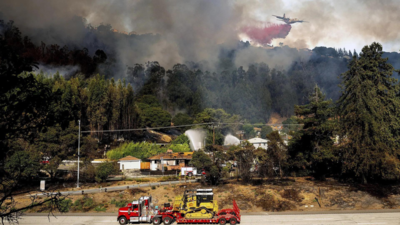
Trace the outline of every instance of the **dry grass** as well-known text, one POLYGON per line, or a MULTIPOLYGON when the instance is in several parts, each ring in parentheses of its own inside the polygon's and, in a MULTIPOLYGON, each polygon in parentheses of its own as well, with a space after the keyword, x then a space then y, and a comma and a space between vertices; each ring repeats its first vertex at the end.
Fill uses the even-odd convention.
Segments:
POLYGON ((297 202, 301 202, 304 198, 300 193, 299 190, 293 189, 285 189, 281 195, 283 198, 297 202))
MULTIPOLYGON (((96 206, 100 210, 107 212, 117 212, 118 207, 110 202, 113 200, 120 203, 124 201, 129 202, 145 195, 152 195, 154 204, 159 206, 174 199, 178 195, 182 195, 185 189, 204 188, 214 188, 214 199, 218 201, 219 209, 228 208, 232 208, 232 200, 235 199, 242 212, 283 211, 291 210, 304 211, 332 210, 351 209, 383 209, 385 208, 396 209, 400 208, 400 195, 396 193, 385 194, 389 192, 385 190, 383 195, 376 187, 371 187, 355 188, 332 181, 326 182, 316 182, 302 178, 296 178, 296 180, 284 181, 273 180, 271 181, 258 182, 257 185, 244 185, 235 181, 230 181, 225 184, 217 186, 203 186, 200 184, 183 184, 177 185, 157 186, 153 189, 149 187, 145 187, 138 189, 131 189, 118 192, 112 192, 92 194, 87 195, 88 198, 92 198, 94 202, 93 207, 85 208, 90 212, 96 212, 96 206)), ((30 200, 26 198, 18 198, 18 204, 21 206, 29 204, 30 200)), ((46 207, 42 207, 29 211, 34 212, 46 211, 46 207)), ((84 196, 70 196, 73 203, 84 196)))

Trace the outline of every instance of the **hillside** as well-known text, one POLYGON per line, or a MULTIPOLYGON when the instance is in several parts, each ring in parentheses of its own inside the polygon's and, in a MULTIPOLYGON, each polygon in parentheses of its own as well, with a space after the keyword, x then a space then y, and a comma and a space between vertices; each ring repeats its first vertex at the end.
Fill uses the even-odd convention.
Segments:
MULTIPOLYGON (((318 181, 314 181, 306 177, 301 178, 291 178, 284 180, 277 180, 273 179, 262 182, 255 180, 253 184, 244 185, 233 180, 231 180, 224 184, 216 186, 204 186, 200 184, 188 184, 164 186, 149 188, 143 188, 114 192, 69 196, 71 204, 68 208, 68 212, 117 212, 118 208, 133 200, 145 195, 151 195, 155 204, 160 206, 165 202, 172 202, 175 196, 182 194, 185 189, 200 188, 213 188, 214 192, 214 197, 218 202, 220 209, 232 207, 232 200, 235 199, 239 207, 244 214, 258 212, 306 211, 352 210, 383 209, 400 209, 400 186, 355 185, 351 185, 345 184, 332 180, 322 182, 318 181), (86 202, 91 202, 85 206, 82 205, 86 202)), ((18 197, 17 207, 22 206, 30 202, 28 198, 18 197)), ((46 212, 46 205, 29 211, 30 212, 46 212)), ((127 182, 121 181, 108 185, 119 185, 136 183, 128 181, 127 182)), ((108 186, 105 183, 103 187, 108 186)))

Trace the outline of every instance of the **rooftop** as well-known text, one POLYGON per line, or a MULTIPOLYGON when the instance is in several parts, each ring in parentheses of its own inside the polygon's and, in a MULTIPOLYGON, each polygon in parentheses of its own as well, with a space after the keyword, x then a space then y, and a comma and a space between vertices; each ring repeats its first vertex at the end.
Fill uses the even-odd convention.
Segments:
POLYGON ((123 158, 119 159, 119 161, 128 161, 141 160, 137 158, 129 155, 130 156, 127 156, 123 158))
POLYGON ((110 161, 110 162, 113 160, 107 159, 94 159, 93 162, 106 162, 110 161))
POLYGON ((266 143, 270 140, 259 138, 253 138, 246 141, 249 141, 247 142, 254 143, 266 143))
POLYGON ((160 160, 162 156, 163 159, 186 159, 191 160, 192 158, 193 152, 179 152, 175 153, 164 153, 147 158, 150 160, 160 160))

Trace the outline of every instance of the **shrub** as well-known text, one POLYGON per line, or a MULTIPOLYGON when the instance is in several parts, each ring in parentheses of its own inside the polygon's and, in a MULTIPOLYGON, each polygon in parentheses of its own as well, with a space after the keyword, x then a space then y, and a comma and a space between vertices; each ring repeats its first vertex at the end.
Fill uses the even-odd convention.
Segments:
POLYGON ((128 201, 124 200, 122 200, 115 203, 116 208, 117 207, 125 207, 126 206, 128 201))
POLYGON ((292 189, 285 189, 283 192, 283 194, 281 196, 284 198, 298 202, 301 202, 303 199, 304 198, 300 195, 298 190, 292 189))
POLYGON ((86 212, 94 208, 95 205, 93 200, 92 198, 84 197, 83 198, 75 200, 75 201, 73 205, 73 209, 76 211, 84 211, 86 212))
POLYGON ((81 211, 82 209, 82 199, 79 199, 75 200, 75 201, 73 205, 73 209, 76 211, 81 211))
POLYGON ((86 182, 91 182, 95 181, 96 175, 96 171, 95 167, 91 164, 89 164, 85 166, 85 169, 83 173, 83 177, 86 182))
POLYGON ((160 178, 160 181, 164 182, 167 181, 174 181, 179 180, 179 176, 164 176, 160 178))
POLYGON ((94 207, 94 202, 92 198, 84 198, 84 200, 83 207, 82 207, 84 211, 88 211, 94 207))
POLYGON ((112 162, 107 162, 105 163, 101 163, 98 167, 97 165, 96 172, 96 181, 106 181, 106 180, 108 177, 110 175, 119 171, 118 170, 116 167, 116 164, 112 162))
POLYGON ((142 178, 136 178, 133 180, 139 183, 146 182, 150 182, 150 179, 142 178))
POLYGON ((154 190, 156 189, 156 186, 152 186, 151 189, 154 190))
POLYGON ((61 201, 59 207, 60 205, 59 210, 61 212, 68 212, 70 208, 72 205, 72 200, 70 199, 65 199, 61 201))
POLYGON ((130 155, 137 158, 141 159, 145 159, 158 154, 166 152, 167 148, 161 148, 157 145, 152 143, 144 142, 137 143, 131 142, 129 143, 124 143, 119 146, 119 147, 114 149, 107 152, 107 158, 114 160, 118 160, 119 159, 127 156, 130 155))
POLYGON ((116 204, 116 202, 115 198, 113 198, 110 203, 112 204, 116 204))
POLYGON ((229 177, 229 172, 231 167, 229 163, 228 162, 227 166, 223 167, 221 172, 221 176, 224 178, 229 178, 230 176, 229 177))
POLYGON ((102 212, 106 211, 106 206, 105 208, 103 204, 101 204, 97 206, 93 209, 98 212, 102 212))

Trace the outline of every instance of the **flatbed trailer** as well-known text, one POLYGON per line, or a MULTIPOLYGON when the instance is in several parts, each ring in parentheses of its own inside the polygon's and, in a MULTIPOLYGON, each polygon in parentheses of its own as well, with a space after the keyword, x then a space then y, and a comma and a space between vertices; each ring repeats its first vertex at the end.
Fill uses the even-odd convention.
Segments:
POLYGON ((222 225, 230 223, 231 225, 240 224, 241 220, 240 210, 237 205, 237 204, 234 199, 233 201, 233 209, 223 209, 218 212, 213 218, 197 218, 199 219, 193 218, 188 218, 182 217, 179 213, 167 212, 163 213, 159 213, 156 217, 161 216, 163 222, 166 217, 169 217, 173 220, 166 220, 171 223, 171 222, 176 221, 177 224, 220 224, 222 225))
POLYGON ((239 224, 240 223, 240 219, 238 222, 237 218, 233 218, 233 217, 228 220, 227 218, 223 217, 215 217, 211 219, 189 219, 181 218, 176 220, 177 224, 221 224, 221 225, 229 223, 233 225, 235 224, 239 224))

